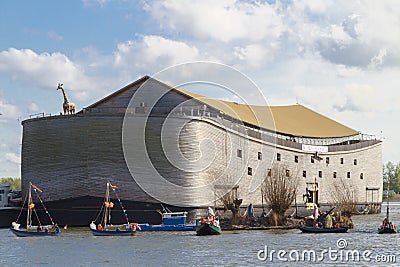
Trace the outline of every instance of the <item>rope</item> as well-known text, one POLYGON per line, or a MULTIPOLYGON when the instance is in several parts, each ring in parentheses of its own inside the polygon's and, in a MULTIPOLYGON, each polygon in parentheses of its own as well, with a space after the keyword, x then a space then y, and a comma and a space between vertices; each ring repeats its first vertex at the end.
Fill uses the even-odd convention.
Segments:
POLYGON ((112 190, 116 196, 122 209, 124 213, 124 214, 127 224, 129 224, 129 219, 125 209, 122 203, 122 202, 119 197, 114 187, 110 187, 112 188, 112 190))
MULTIPOLYGON (((45 212, 48 216, 53 226, 55 225, 55 224, 50 214, 46 208, 41 198, 40 197, 39 193, 38 193, 36 188, 33 188, 37 196, 37 197, 41 203, 43 207, 45 212)), ((36 211, 35 209, 35 213, 37 217, 36 211)), ((40 225, 40 222, 39 223, 40 225)))
POLYGON ((16 222, 18 222, 23 210, 23 206, 24 207, 28 197, 28 194, 27 194, 24 200, 24 202, 18 216, 16 220, 16 222))
MULTIPOLYGON (((33 209, 34 212, 39 225, 40 227, 41 225, 41 223, 37 214, 36 209, 33 209)), ((27 225, 27 229, 28 231, 28 227, 27 225)))

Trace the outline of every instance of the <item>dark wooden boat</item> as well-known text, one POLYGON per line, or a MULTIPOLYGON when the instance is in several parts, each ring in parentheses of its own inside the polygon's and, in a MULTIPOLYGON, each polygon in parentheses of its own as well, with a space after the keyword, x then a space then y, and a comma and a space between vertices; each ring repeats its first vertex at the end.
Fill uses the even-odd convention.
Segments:
MULTIPOLYGON (((18 223, 19 215, 16 222, 12 222, 10 229, 12 233, 19 237, 50 236, 55 236, 61 234, 61 231, 58 226, 53 220, 50 214, 46 208, 41 198, 39 193, 42 193, 42 190, 30 182, 28 187, 27 202, 26 200, 27 205, 27 209, 26 228, 20 228, 20 224, 18 223), (36 194, 37 198, 40 202, 51 223, 50 225, 42 225, 40 221, 33 202, 32 195, 32 189, 36 194), (33 225, 32 220, 32 214, 35 213, 39 225, 33 225)), ((23 206, 20 213, 22 213, 23 206)))
POLYGON ((90 231, 93 235, 98 236, 131 236, 136 234, 136 224, 129 223, 129 219, 121 200, 118 195, 116 191, 117 186, 113 186, 110 182, 107 182, 105 196, 103 204, 100 210, 99 214, 95 220, 91 222, 90 227, 90 231), (114 206, 113 202, 111 202, 110 197, 110 189, 113 191, 119 203, 125 218, 126 223, 118 225, 111 225, 111 211, 114 206), (102 214, 101 221, 99 224, 96 224, 96 220, 100 217, 100 214, 102 214))
POLYGON ((299 229, 304 233, 343 233, 347 232, 348 228, 348 227, 330 228, 318 228, 306 226, 298 226, 298 230, 299 229))
POLYGON ((47 231, 49 232, 43 231, 39 232, 35 231, 30 231, 19 229, 18 230, 13 228, 14 227, 10 227, 11 232, 17 236, 20 237, 40 236, 55 236, 61 234, 61 232, 60 230, 52 231, 47 231))
POLYGON ((136 231, 136 230, 127 228, 129 229, 121 230, 98 230, 90 229, 90 231, 93 235, 98 236, 130 236, 135 235, 136 231))
POLYGON ((397 233, 396 229, 392 228, 388 226, 389 227, 380 226, 382 227, 378 228, 378 234, 390 234, 397 233))
POLYGON ((196 233, 198 236, 213 235, 218 235, 222 232, 220 227, 210 223, 203 223, 205 224, 201 224, 196 227, 196 233))

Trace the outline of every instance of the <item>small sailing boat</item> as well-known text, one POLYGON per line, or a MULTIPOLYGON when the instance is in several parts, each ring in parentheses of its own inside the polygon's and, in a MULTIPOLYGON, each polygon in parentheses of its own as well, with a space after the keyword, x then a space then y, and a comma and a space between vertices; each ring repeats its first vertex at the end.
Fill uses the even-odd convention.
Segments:
POLYGON ((107 184, 104 201, 97 217, 94 221, 91 222, 90 226, 90 230, 93 235, 98 236, 130 236, 135 234, 137 225, 132 223, 129 223, 129 219, 121 200, 118 195, 116 191, 118 187, 113 185, 108 181, 107 184), (115 225, 111 225, 111 212, 114 206, 113 202, 110 199, 110 189, 112 190, 118 200, 119 203, 125 218, 126 222, 125 224, 115 225), (98 218, 99 218, 102 213, 101 221, 97 225, 96 222, 98 218))
POLYGON ((196 228, 196 233, 198 236, 209 235, 218 235, 222 232, 220 227, 218 217, 217 219, 211 207, 208 207, 207 215, 205 219, 202 219, 200 223, 196 228))
POLYGON ((397 233, 397 231, 394 225, 389 219, 389 188, 390 180, 388 181, 387 196, 387 205, 386 216, 382 223, 382 224, 378 229, 378 234, 388 234, 397 233))
POLYGON ((53 220, 50 214, 46 208, 39 194, 43 192, 42 190, 30 182, 29 182, 27 198, 26 199, 27 207, 27 211, 26 228, 20 228, 20 224, 17 223, 22 213, 24 206, 24 204, 19 215, 16 221, 12 223, 10 230, 17 236, 21 237, 36 236, 52 236, 57 235, 61 233, 61 231, 58 226, 53 220), (35 204, 32 199, 32 188, 35 193, 49 219, 51 223, 50 225, 42 225, 39 219, 39 217, 35 208, 35 204), (32 214, 34 213, 37 220, 38 225, 33 225, 32 220, 32 214))

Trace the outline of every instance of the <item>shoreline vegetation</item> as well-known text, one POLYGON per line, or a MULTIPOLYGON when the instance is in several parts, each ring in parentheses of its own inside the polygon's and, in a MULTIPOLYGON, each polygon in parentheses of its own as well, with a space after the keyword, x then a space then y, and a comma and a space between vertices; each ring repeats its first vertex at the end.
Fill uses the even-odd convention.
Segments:
POLYGON ((0 179, 0 184, 9 184, 11 185, 10 189, 13 191, 20 191, 21 189, 21 178, 4 177, 0 179))

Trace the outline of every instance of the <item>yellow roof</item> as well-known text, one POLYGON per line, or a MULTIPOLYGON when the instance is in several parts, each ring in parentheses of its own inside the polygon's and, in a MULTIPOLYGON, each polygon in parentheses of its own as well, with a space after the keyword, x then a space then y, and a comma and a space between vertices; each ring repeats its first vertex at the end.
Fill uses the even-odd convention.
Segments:
POLYGON ((196 99, 218 110, 231 117, 239 120, 245 123, 249 124, 280 133, 289 135, 298 136, 320 138, 343 137, 359 134, 356 130, 350 128, 298 104, 287 106, 258 106, 248 105, 214 99, 199 95, 176 87, 175 89, 188 96, 196 99))

